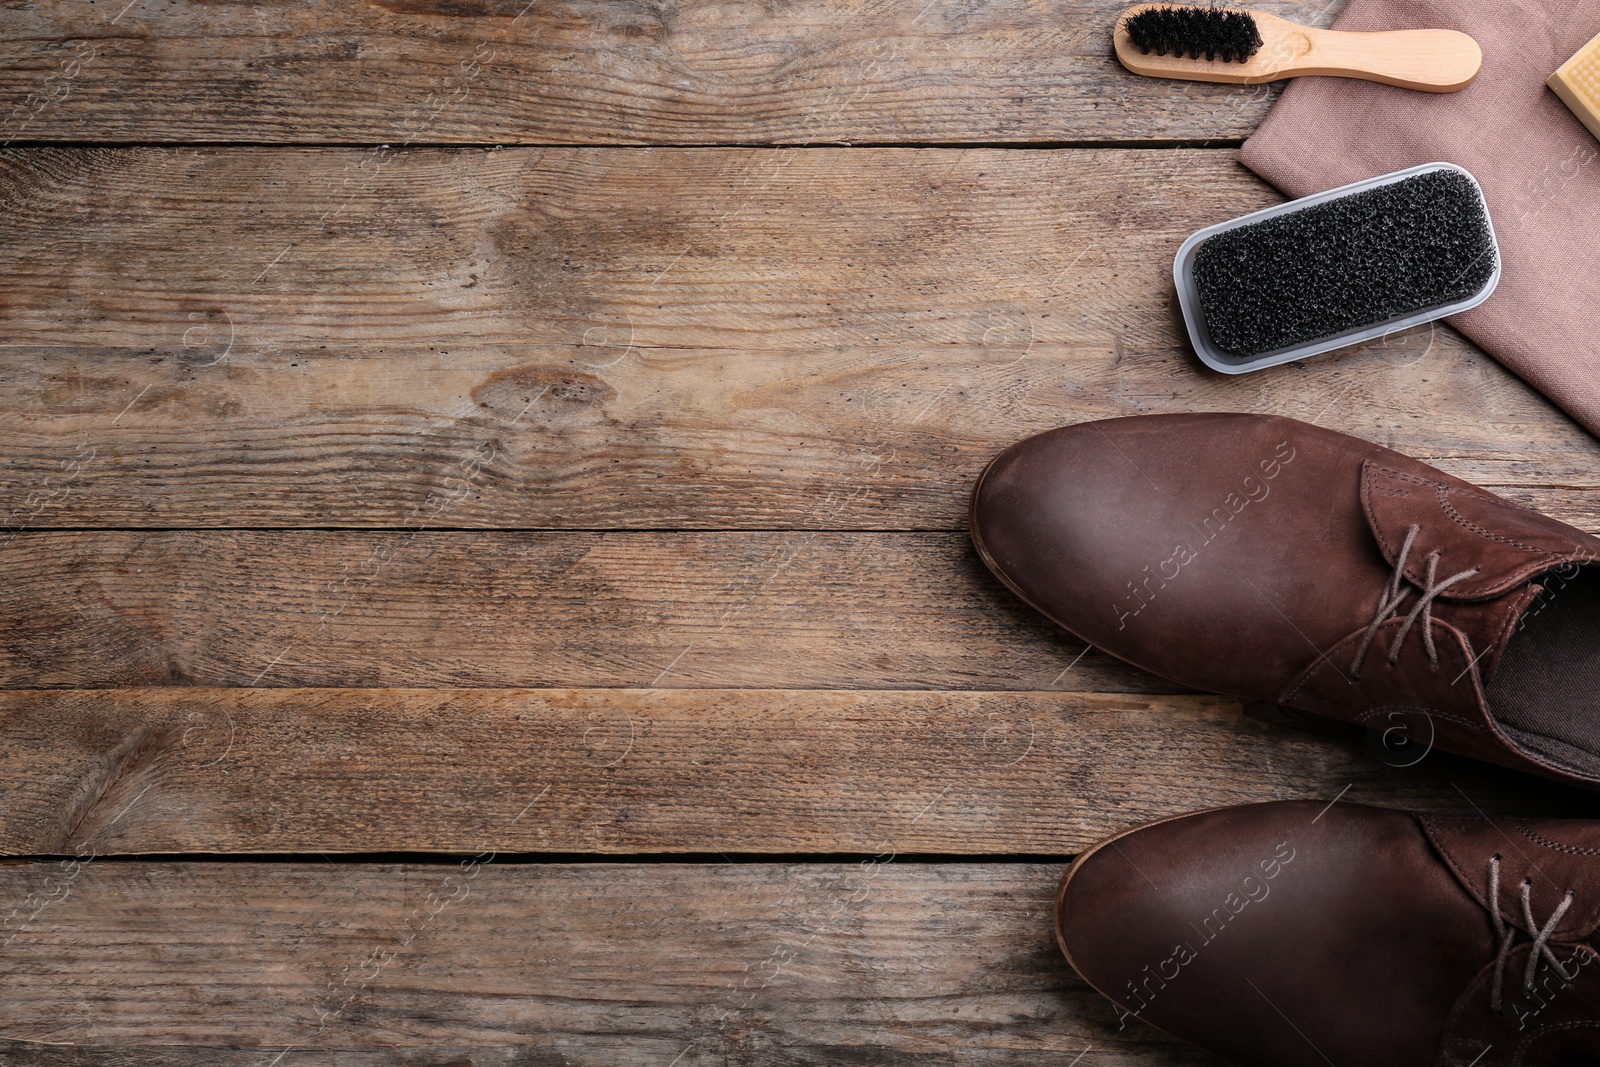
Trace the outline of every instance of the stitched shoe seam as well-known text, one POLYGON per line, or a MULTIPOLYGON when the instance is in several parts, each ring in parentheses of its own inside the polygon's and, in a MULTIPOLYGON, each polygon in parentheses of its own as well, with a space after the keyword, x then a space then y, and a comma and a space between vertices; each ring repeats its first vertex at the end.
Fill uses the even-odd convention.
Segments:
MULTIPOLYGON (((1562 561, 1573 553, 1582 553, 1586 561, 1594 561, 1594 554, 1585 550, 1580 542, 1572 541, 1560 549, 1540 548, 1515 539, 1495 534, 1461 515, 1447 497, 1454 488, 1444 483, 1399 471, 1369 458, 1366 463, 1372 471, 1397 480, 1433 489, 1441 510, 1456 525, 1483 538, 1520 550, 1554 563, 1562 561)), ((1393 549, 1374 511, 1371 497, 1374 488, 1370 479, 1364 479, 1362 489, 1363 503, 1372 529, 1386 558, 1392 554, 1393 549)), ((1472 492, 1491 503, 1502 504, 1510 509, 1538 517, 1542 515, 1471 487, 1472 492)))
POLYGON ((1600 1023, 1592 1021, 1575 1021, 1549 1024, 1530 1033, 1519 1043, 1513 1055, 1512 1064, 1519 1064, 1523 1062, 1522 1058, 1534 1041, 1558 1032, 1569 1030, 1600 1027, 1600 1023))
POLYGON ((1514 821, 1512 825, 1529 840, 1546 848, 1574 855, 1595 856, 1600 855, 1600 849, 1569 845, 1550 839, 1519 822, 1514 821))
MULTIPOLYGON (((1490 909, 1487 897, 1481 894, 1473 880, 1469 877, 1442 835, 1445 831, 1467 832, 1479 821, 1466 816, 1437 816, 1417 814, 1415 818, 1425 838, 1450 871, 1463 891, 1487 913, 1490 909)), ((1577 932, 1561 939, 1559 943, 1586 946, 1587 933, 1577 932)), ((1591 931, 1600 920, 1600 914, 1591 914, 1576 928, 1580 931, 1591 931)), ((1512 821, 1513 828, 1536 843, 1544 844, 1533 836, 1535 832, 1521 822, 1512 821)), ((1524 925, 1514 912, 1505 921, 1520 928, 1524 925)), ((1559 843, 1551 842, 1547 846, 1561 851, 1559 843)))
POLYGON ((1359 714, 1358 718, 1363 724, 1383 713, 1398 710, 1414 710, 1430 717, 1450 722, 1483 733, 1490 733, 1482 724, 1462 718, 1451 712, 1439 711, 1414 704, 1386 704, 1377 706, 1359 714))
POLYGON ((1515 539, 1497 535, 1468 520, 1457 511, 1449 499, 1450 487, 1440 483, 1434 483, 1438 502, 1449 518, 1460 526, 1485 538, 1538 555, 1552 556, 1556 554, 1547 550, 1537 548, 1515 539))
MULTIPOLYGON (((1405 473, 1382 464, 1372 463, 1373 469, 1396 479, 1420 486, 1431 487, 1434 491, 1437 502, 1446 515, 1457 525, 1486 539, 1539 555, 1552 555, 1546 550, 1540 549, 1517 540, 1496 534, 1462 516, 1449 501, 1448 497, 1453 487, 1439 481, 1405 473)), ((1480 491, 1479 494, 1492 503, 1501 503, 1497 499, 1480 491)), ((1384 539, 1385 550, 1390 546, 1384 539)), ((1515 509, 1516 505, 1508 505, 1515 509)))
POLYGON ((1303 670, 1290 688, 1279 698, 1279 703, 1290 704, 1306 686, 1310 684, 1321 672, 1321 668, 1325 665, 1332 666, 1336 653, 1360 639, 1359 631, 1341 640, 1303 670))
MULTIPOLYGON (((1279 699, 1279 703, 1289 705, 1321 674, 1324 666, 1332 666, 1336 654, 1342 649, 1359 639, 1359 634, 1352 634, 1341 641, 1303 671, 1293 685, 1279 699)), ((1357 714, 1364 719, 1383 711, 1399 709, 1409 707, 1432 716, 1496 736, 1493 731, 1475 721, 1462 718, 1450 712, 1439 711, 1416 704, 1387 703, 1369 708, 1357 714)), ((1386 625, 1399 620, 1389 620, 1386 625)), ((1461 634, 1462 639, 1466 640, 1465 635, 1461 634)), ((1472 657, 1468 654, 1469 663, 1472 657)))
MULTIPOLYGON (((1467 875, 1438 831, 1445 829, 1441 824, 1446 820, 1420 815, 1416 819, 1423 831, 1425 839, 1430 843, 1452 873, 1461 889, 1487 913, 1488 901, 1486 897, 1480 894, 1479 889, 1467 875)), ((1460 821, 1456 825, 1464 829, 1472 822, 1465 817, 1458 817, 1460 821)))
MULTIPOLYGON (((1363 508, 1366 513, 1369 525, 1379 543, 1381 554, 1387 559, 1393 557, 1393 549, 1374 510, 1372 495, 1374 488, 1372 479, 1363 477, 1361 486, 1363 508)), ((1386 467, 1369 458, 1364 462, 1372 470, 1390 473, 1403 480, 1420 481, 1386 467)))

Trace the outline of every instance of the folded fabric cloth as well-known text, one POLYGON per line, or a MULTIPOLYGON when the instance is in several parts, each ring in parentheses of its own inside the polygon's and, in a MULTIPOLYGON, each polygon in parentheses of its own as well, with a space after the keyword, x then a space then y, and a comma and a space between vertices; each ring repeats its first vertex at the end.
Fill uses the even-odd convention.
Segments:
POLYGON ((1503 275, 1495 294, 1484 304, 1447 321, 1600 436, 1600 143, 1544 84, 1549 75, 1600 31, 1600 0, 1351 0, 1332 27, 1354 31, 1436 27, 1461 30, 1476 37, 1484 54, 1482 71, 1471 87, 1454 94, 1431 94, 1349 79, 1308 77, 1294 80, 1241 152, 1240 161, 1293 198, 1384 173, 1433 161, 1449 161, 1470 169, 1485 190, 1502 253, 1503 275))

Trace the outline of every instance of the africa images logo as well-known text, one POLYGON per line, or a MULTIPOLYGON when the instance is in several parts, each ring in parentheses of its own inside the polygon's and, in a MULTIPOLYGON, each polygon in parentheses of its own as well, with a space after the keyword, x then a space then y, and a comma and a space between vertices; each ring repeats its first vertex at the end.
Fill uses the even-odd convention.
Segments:
POLYGON ((1243 878, 1238 888, 1227 893, 1220 904, 1196 923, 1191 921, 1188 925, 1197 938, 1177 943, 1168 957, 1153 965, 1146 964, 1138 977, 1127 981, 1127 1000, 1120 1005, 1119 1029, 1125 1028, 1128 1020, 1148 1009, 1167 985, 1180 977, 1184 968, 1199 958, 1200 952, 1224 933, 1230 924, 1252 904, 1260 904, 1270 896, 1272 883, 1295 858, 1296 850, 1286 841, 1276 845, 1272 856, 1259 862, 1254 870, 1243 878))

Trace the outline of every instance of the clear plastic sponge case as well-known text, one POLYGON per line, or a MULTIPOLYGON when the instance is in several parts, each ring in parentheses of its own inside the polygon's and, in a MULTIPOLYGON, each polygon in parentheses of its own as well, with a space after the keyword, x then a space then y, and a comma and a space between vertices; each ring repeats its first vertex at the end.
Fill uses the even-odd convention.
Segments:
POLYGON ((1279 365, 1352 345, 1465 311, 1486 301, 1497 286, 1501 273, 1500 252, 1481 187, 1468 171, 1451 163, 1435 162, 1382 175, 1268 208, 1194 232, 1178 249, 1174 262, 1174 279, 1183 317, 1194 349, 1204 364, 1224 374, 1239 374, 1279 365), (1482 204, 1495 257, 1494 272, 1480 290, 1467 298, 1292 347, 1243 358, 1220 351, 1210 339, 1193 274, 1195 255, 1200 245, 1214 235, 1381 186, 1438 170, 1455 170, 1469 178, 1482 204))

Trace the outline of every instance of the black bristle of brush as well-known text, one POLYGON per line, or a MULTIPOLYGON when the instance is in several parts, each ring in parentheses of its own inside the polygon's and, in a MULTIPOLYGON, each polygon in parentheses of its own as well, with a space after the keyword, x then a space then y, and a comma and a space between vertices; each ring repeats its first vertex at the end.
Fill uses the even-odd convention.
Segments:
POLYGON ((1262 47, 1263 41, 1255 20, 1248 12, 1210 7, 1173 6, 1147 9, 1127 19, 1125 26, 1131 42, 1145 54, 1170 55, 1210 61, 1246 62, 1262 47))
POLYGON ((1193 277, 1212 344, 1235 358, 1251 358, 1389 322, 1461 301, 1481 291, 1498 266, 1491 226, 1475 184, 1459 171, 1438 169, 1217 234, 1200 243, 1193 261, 1193 277))

